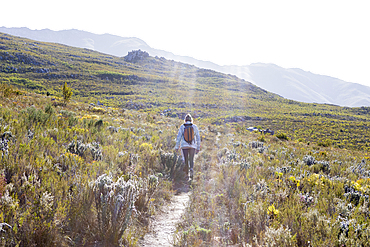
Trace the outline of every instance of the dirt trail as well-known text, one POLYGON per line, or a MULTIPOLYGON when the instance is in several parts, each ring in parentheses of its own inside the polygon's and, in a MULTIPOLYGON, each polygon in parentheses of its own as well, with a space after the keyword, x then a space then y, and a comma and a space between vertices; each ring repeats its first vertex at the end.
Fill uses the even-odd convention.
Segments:
MULTIPOLYGON (((154 221, 152 221, 152 230, 148 233, 147 233, 142 241, 140 241, 139 246, 151 247, 160 246, 166 247, 169 246, 173 246, 173 239, 174 233, 176 229, 176 224, 180 222, 181 217, 184 213, 187 206, 189 202, 189 197, 191 193, 190 185, 187 180, 187 176, 182 175, 181 178, 173 180, 173 188, 176 193, 173 197, 171 201, 168 205, 164 206, 160 213, 156 215, 154 221)), ((195 166, 202 152, 202 151, 194 157, 195 166)))
POLYGON ((191 193, 186 190, 183 192, 181 192, 174 196, 171 202, 162 209, 163 211, 155 217, 155 219, 152 224, 153 224, 152 231, 145 235, 144 240, 140 244, 140 246, 173 246, 173 235, 176 229, 176 225, 179 221, 185 210, 187 204, 189 200, 189 194, 191 193))

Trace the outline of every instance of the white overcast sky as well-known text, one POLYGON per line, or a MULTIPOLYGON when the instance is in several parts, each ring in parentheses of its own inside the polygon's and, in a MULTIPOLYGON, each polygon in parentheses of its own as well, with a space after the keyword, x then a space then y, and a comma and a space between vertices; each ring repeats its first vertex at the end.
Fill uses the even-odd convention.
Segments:
POLYGON ((168 51, 178 55, 190 56, 200 60, 211 61, 220 65, 247 65, 258 62, 273 63, 285 68, 300 68, 313 73, 332 76, 350 82, 358 83, 370 86, 370 5, 369 1, 313 0, 308 1, 292 0, 251 0, 223 0, 188 0, 184 1, 170 0, 106 0, 102 1, 68 0, 61 1, 39 0, 10 0, 1 2, 0 26, 9 27, 27 27, 31 29, 42 29, 47 28, 52 30, 77 29, 100 34, 107 33, 127 37, 136 37, 142 39, 151 47, 168 51))

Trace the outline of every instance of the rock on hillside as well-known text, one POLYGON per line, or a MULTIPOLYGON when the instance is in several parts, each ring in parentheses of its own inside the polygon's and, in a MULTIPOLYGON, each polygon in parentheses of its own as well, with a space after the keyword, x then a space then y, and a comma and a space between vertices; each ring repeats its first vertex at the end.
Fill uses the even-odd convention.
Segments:
POLYGON ((132 51, 127 54, 127 57, 126 55, 124 59, 126 62, 130 62, 133 63, 145 58, 149 57, 149 56, 148 52, 142 51, 140 49, 138 50, 132 51))

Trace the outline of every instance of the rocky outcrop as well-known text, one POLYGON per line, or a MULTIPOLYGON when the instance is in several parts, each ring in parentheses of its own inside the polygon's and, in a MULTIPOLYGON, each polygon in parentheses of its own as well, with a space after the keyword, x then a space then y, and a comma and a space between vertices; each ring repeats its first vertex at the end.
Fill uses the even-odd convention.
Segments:
POLYGON ((139 48, 139 50, 135 50, 128 53, 128 55, 124 57, 124 59, 126 62, 135 63, 148 57, 149 57, 149 53, 145 51, 141 51, 139 48))

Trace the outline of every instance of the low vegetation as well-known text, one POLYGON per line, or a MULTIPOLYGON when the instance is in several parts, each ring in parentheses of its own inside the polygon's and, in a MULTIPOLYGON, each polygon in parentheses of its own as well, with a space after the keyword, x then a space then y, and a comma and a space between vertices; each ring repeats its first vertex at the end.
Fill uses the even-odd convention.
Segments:
POLYGON ((370 168, 368 153, 321 146, 313 146, 301 142, 281 140, 274 136, 265 136, 265 142, 256 141, 261 137, 256 133, 239 134, 231 129, 220 128, 207 133, 207 137, 202 144, 202 151, 197 159, 195 182, 188 207, 174 237, 174 246, 223 246, 237 244, 243 246, 367 246, 370 240, 369 219, 370 168))
POLYGON ((369 107, 347 108, 330 105, 308 104, 287 100, 256 87, 250 83, 235 77, 156 57, 136 56, 132 62, 88 50, 32 41, 0 33, 0 246, 136 246, 149 229, 151 217, 173 196, 174 183, 181 177, 181 160, 173 151, 177 131, 186 113, 191 113, 200 129, 202 141, 201 152, 197 155, 194 180, 190 201, 182 221, 178 224, 173 243, 176 246, 222 246, 236 244, 247 246, 366 246, 369 241, 369 196, 370 190, 369 143, 369 107), (264 134, 256 129, 271 129, 275 134, 264 134))
POLYGON ((174 145, 172 138, 176 123, 173 119, 163 121, 160 116, 154 123, 147 122, 147 115, 128 110, 110 109, 97 114, 91 106, 83 103, 72 103, 54 107, 48 97, 18 90, 3 84, 0 91, 1 105, 0 115, 1 139, 0 200, 1 246, 88 246, 100 243, 105 246, 116 246, 120 244, 132 247, 147 231, 149 217, 156 212, 159 207, 170 199, 172 192, 170 173, 162 164, 160 158, 160 152, 170 152, 174 145))

